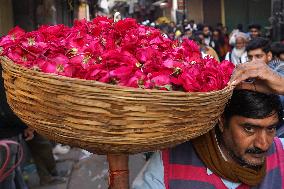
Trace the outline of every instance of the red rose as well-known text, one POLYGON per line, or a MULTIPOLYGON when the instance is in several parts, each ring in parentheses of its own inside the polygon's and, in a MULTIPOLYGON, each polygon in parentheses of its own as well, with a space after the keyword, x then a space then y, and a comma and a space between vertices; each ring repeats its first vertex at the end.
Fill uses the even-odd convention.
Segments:
POLYGON ((215 59, 207 57, 202 59, 198 46, 193 41, 186 39, 182 42, 174 41, 164 37, 161 32, 157 29, 137 24, 135 20, 130 18, 121 20, 116 23, 111 19, 104 17, 97 17, 93 21, 89 22, 84 19, 74 21, 74 26, 71 28, 63 25, 47 26, 42 26, 36 31, 26 33, 18 27, 11 30, 8 35, 0 38, 0 55, 6 55, 16 63, 31 68, 37 68, 44 72, 57 74, 72 77, 98 81, 125 86, 165 90, 170 90, 174 89, 188 91, 209 91, 222 89, 227 85, 234 68, 232 63, 225 61, 218 63, 215 59))

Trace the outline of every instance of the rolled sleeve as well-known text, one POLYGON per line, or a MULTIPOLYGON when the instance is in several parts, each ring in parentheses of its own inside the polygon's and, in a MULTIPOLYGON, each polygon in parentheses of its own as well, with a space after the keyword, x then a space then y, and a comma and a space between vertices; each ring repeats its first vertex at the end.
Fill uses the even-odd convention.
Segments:
POLYGON ((163 163, 162 159, 161 152, 155 152, 151 158, 148 161, 138 175, 134 181, 132 185, 132 189, 165 189, 164 180, 164 170, 163 163))

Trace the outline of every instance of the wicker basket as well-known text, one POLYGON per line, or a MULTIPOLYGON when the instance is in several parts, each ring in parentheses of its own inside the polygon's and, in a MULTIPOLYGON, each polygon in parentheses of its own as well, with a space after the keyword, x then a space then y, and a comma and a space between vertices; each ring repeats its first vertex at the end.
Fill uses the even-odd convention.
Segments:
POLYGON ((39 133, 49 138, 58 142, 80 147, 99 154, 118 153, 134 153, 166 148, 176 145, 205 133, 215 126, 218 118, 223 111, 226 104, 232 93, 232 88, 228 87, 219 91, 207 93, 191 93, 141 89, 121 87, 98 82, 64 77, 55 75, 47 74, 24 68, 12 62, 6 58, 2 57, 3 74, 8 102, 15 113, 28 125, 33 128, 39 133))

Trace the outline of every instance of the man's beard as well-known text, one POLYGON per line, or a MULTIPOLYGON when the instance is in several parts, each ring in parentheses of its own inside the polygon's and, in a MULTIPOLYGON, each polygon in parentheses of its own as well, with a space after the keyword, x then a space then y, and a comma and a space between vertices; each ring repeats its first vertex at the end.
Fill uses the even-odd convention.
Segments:
MULTIPOLYGON (((254 164, 251 163, 247 161, 241 157, 237 155, 231 150, 229 148, 229 155, 239 164, 244 167, 250 168, 256 170, 258 170, 262 168, 263 164, 258 165, 254 164)), ((263 154, 267 153, 267 151, 263 151, 260 149, 256 147, 255 148, 251 148, 246 150, 245 153, 248 154, 259 154, 263 153, 263 154)))
POLYGON ((240 57, 242 56, 245 51, 245 48, 237 49, 238 48, 233 48, 233 52, 232 52, 235 56, 240 57))

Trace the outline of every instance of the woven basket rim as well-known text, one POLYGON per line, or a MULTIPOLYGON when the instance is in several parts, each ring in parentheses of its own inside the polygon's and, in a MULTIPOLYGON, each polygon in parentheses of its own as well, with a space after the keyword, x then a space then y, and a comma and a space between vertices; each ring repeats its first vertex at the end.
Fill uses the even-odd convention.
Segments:
POLYGON ((127 91, 131 92, 146 93, 156 93, 163 94, 168 95, 166 94, 179 95, 189 96, 196 95, 201 95, 216 94, 221 93, 224 91, 231 90, 235 87, 228 85, 224 88, 220 90, 218 90, 207 92, 191 92, 175 91, 171 91, 152 89, 145 89, 129 87, 117 85, 113 85, 101 82, 94 80, 89 80, 77 78, 73 78, 61 75, 60 75, 49 73, 42 72, 30 69, 23 66, 15 63, 10 59, 6 56, 0 56, 0 61, 9 64, 13 64, 13 66, 25 71, 25 72, 30 73, 33 75, 37 75, 37 76, 46 78, 50 79, 54 79, 68 81, 72 82, 76 81, 82 83, 80 84, 84 83, 90 85, 105 87, 112 89, 118 89, 127 91))
POLYGON ((87 80, 40 72, 15 63, 7 57, 0 56, 0 64, 2 61, 3 72, 9 104, 21 119, 27 124, 43 135, 53 140, 63 143, 83 148, 98 154, 117 153, 127 153, 131 154, 160 149, 168 148, 189 140, 203 134, 215 126, 218 117, 223 111, 233 89, 230 85, 223 89, 211 92, 196 92, 166 91, 151 89, 143 89, 120 86, 108 84, 92 80, 87 80), (202 111, 198 114, 195 112, 202 111), (148 138, 151 137, 150 143, 148 138))

